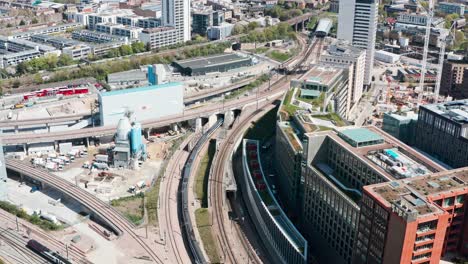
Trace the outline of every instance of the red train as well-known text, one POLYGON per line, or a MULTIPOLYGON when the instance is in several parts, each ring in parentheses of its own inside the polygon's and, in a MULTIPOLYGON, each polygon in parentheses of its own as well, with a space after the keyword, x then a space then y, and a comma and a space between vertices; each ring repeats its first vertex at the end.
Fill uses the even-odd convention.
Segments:
POLYGON ((44 97, 60 95, 66 96, 83 94, 87 94, 90 90, 86 87, 70 87, 64 86, 62 87, 48 88, 35 91, 28 93, 23 95, 23 99, 26 101, 32 98, 39 97, 44 97))

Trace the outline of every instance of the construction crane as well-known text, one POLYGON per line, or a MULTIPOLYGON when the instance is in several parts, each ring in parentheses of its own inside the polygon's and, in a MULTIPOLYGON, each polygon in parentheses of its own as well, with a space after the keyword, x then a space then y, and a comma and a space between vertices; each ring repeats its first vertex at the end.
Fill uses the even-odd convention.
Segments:
POLYGON ((426 24, 426 28, 424 42, 423 56, 421 64, 421 71, 419 85, 421 91, 418 96, 418 105, 420 105, 423 97, 425 78, 427 62, 428 49, 429 47, 430 35, 432 23, 434 12, 434 0, 429 0, 428 3, 428 9, 426 10, 428 14, 426 24))

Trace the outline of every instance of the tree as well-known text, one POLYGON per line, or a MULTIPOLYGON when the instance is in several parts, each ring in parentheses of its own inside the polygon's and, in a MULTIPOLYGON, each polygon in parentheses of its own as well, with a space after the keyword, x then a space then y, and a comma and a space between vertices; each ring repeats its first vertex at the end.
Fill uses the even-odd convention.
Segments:
POLYGON ((129 45, 121 45, 119 49, 121 57, 122 56, 124 56, 133 54, 133 51, 131 46, 129 45))
POLYGON ((43 81, 41 75, 38 73, 37 72, 34 76, 34 83, 37 84, 41 84, 43 81))
POLYGON ((7 23, 6 27, 9 28, 13 26, 11 23, 7 23))
POLYGON ((444 23, 445 28, 449 29, 452 25, 453 21, 459 18, 459 15, 455 13, 453 14, 446 15, 444 21, 445 19, 445 25, 444 23))
POLYGON ((37 24, 38 22, 37 18, 35 17, 34 17, 31 22, 33 24, 37 24))
POLYGON ((252 22, 251 22, 247 25, 247 29, 250 31, 254 30, 258 27, 260 26, 258 22, 254 21, 252 22))
POLYGON ((137 41, 138 42, 133 42, 131 45, 131 47, 134 53, 140 53, 145 51, 146 49, 145 44, 143 42, 137 41))
POLYGON ((240 24, 236 24, 233 29, 232 31, 232 35, 234 35, 243 34, 244 32, 244 26, 243 26, 240 24))
POLYGON ((23 26, 26 25, 25 21, 23 20, 21 20, 19 24, 19 26, 23 26))
POLYGON ((11 85, 13 88, 18 88, 21 84, 20 80, 17 79, 13 81, 11 85))
POLYGON ((73 62, 73 61, 72 57, 66 54, 61 54, 58 58, 57 64, 60 68, 62 66, 67 66, 72 64, 73 62))

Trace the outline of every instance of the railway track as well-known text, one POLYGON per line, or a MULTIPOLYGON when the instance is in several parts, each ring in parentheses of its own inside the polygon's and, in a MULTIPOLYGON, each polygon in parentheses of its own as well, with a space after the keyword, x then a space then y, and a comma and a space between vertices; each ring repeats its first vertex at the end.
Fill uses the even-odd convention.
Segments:
MULTIPOLYGON (((18 219, 21 227, 29 229, 31 234, 35 236, 35 239, 48 246, 52 249, 61 253, 62 254, 66 254, 65 250, 66 246, 65 244, 49 234, 40 230, 39 228, 30 228, 27 224, 25 225, 23 219, 18 219)), ((68 248, 69 257, 74 261, 78 263, 88 264, 92 263, 87 260, 84 252, 78 248, 71 244, 68 248)), ((16 221, 14 216, 0 209, 0 218, 3 219, 2 222, 10 222, 15 225, 16 221)))
MULTIPOLYGON (((27 241, 18 235, 20 234, 15 234, 13 230, 6 228, 0 227, 0 239, 10 246, 17 253, 14 255, 10 255, 9 258, 13 259, 19 263, 32 264, 49 263, 32 251, 26 247, 27 241)), ((6 252, 2 254, 7 254, 6 252)))
MULTIPOLYGON (((223 161, 229 160, 227 159, 232 150, 232 145, 242 134, 246 128, 258 114, 265 110, 265 108, 261 109, 258 109, 236 126, 221 148, 214 171, 215 178, 211 180, 211 188, 210 193, 216 197, 212 201, 215 216, 215 220, 217 224, 220 237, 219 238, 220 246, 223 252, 226 256, 225 263, 242 263, 236 259, 236 255, 231 244, 227 234, 223 216, 224 212, 223 208, 224 188, 223 184, 225 167, 223 161)), ((300 53, 305 55, 298 63, 294 64, 294 69, 301 67, 304 63, 308 63, 308 60, 314 49, 317 49, 317 57, 319 57, 323 46, 323 39, 319 39, 314 41, 310 47, 300 53)), ((236 229, 238 236, 249 255, 249 260, 251 260, 255 263, 257 263, 257 258, 249 247, 249 243, 246 237, 241 234, 240 230, 236 229)), ((288 76, 282 76, 272 87, 272 89, 279 89, 284 86, 288 76)), ((301 79, 306 73, 296 75, 301 79)), ((290 64, 295 63, 295 61, 291 61, 290 64)))
POLYGON ((58 189, 69 196, 73 198, 92 211, 101 218, 106 221, 109 226, 119 235, 127 234, 137 242, 155 262, 163 264, 162 260, 143 239, 134 232, 134 225, 132 224, 116 210, 91 194, 69 182, 47 172, 37 169, 18 161, 12 160, 7 160, 7 168, 14 170, 36 179, 46 184, 58 189))
MULTIPOLYGON (((168 239, 165 240, 169 242, 177 262, 178 263, 184 263, 177 243, 175 240, 172 228, 173 224, 172 213, 172 207, 170 204, 172 187, 175 179, 174 175, 181 175, 176 171, 180 168, 175 163, 168 175, 167 180, 167 185, 165 189, 165 218, 167 227, 167 231, 168 239)), ((187 158, 187 152, 181 149, 175 157, 170 158, 176 161, 183 160, 187 158)), ((180 225, 179 221, 177 224, 180 225)), ((176 195, 177 200, 178 195, 176 195)), ((180 146, 183 148, 184 146, 180 146)))

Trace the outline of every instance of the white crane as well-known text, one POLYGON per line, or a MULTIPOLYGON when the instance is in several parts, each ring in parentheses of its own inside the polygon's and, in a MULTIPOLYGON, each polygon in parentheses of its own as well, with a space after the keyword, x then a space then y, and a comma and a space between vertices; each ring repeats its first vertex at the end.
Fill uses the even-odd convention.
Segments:
POLYGON ((422 100, 424 89, 425 78, 427 62, 428 49, 430 38, 431 27, 433 18, 434 11, 434 0, 429 0, 428 3, 428 9, 426 10, 428 14, 426 24, 426 30, 425 34, 424 43, 423 56, 421 64, 421 72, 420 76, 419 87, 421 91, 418 96, 418 105, 420 105, 422 100))

